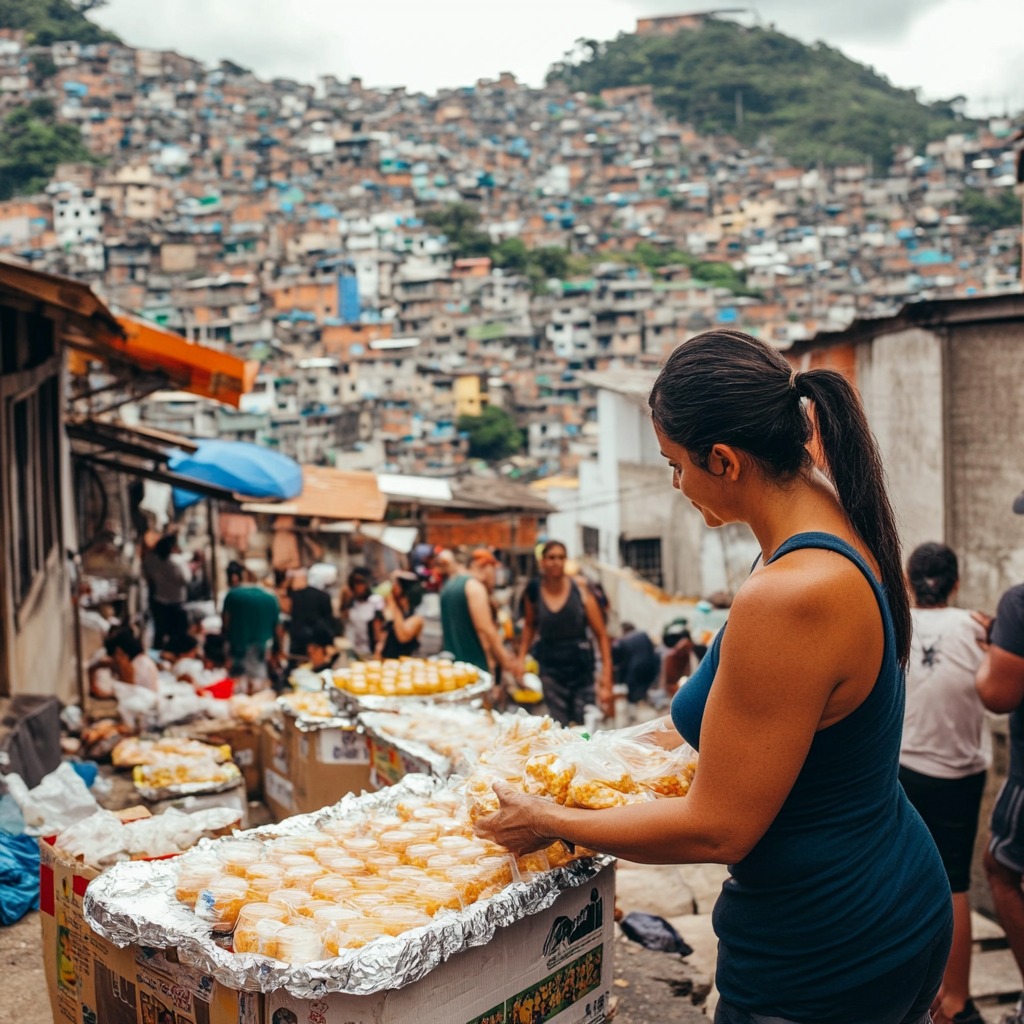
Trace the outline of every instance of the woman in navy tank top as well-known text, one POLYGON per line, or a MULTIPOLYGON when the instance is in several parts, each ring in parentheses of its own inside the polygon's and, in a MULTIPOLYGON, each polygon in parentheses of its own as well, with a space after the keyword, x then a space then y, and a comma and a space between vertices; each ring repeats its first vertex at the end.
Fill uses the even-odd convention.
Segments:
POLYGON ((952 934, 949 885, 935 845, 897 780, 911 624, 897 532, 878 450, 855 391, 840 373, 819 368, 797 373, 777 351, 744 333, 709 331, 676 348, 663 368, 649 398, 655 432, 672 471, 672 482, 713 527, 736 522, 750 525, 763 554, 735 598, 728 621, 699 668, 673 699, 671 719, 680 737, 701 751, 698 769, 688 796, 597 811, 562 807, 498 785, 502 809, 479 824, 480 832, 518 853, 542 848, 559 838, 640 863, 727 863, 730 872, 712 918, 720 942, 716 980, 721 996, 715 1024, 925 1024, 939 988, 952 934))

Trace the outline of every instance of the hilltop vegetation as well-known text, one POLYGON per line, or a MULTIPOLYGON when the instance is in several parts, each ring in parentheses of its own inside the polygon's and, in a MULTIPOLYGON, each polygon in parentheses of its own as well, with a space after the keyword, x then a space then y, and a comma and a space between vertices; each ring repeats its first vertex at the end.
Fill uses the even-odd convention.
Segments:
POLYGON ((120 42, 116 35, 97 26, 85 16, 88 12, 102 6, 106 0, 0 0, 0 28, 21 29, 27 30, 32 36, 31 41, 40 45, 47 45, 61 41, 75 41, 87 44, 106 42, 120 42))
POLYGON ((811 47, 771 29, 744 27, 728 21, 709 20, 700 31, 683 31, 669 37, 623 34, 608 43, 580 39, 574 52, 550 71, 549 79, 565 81, 572 89, 595 94, 606 88, 650 84, 656 101, 664 109, 702 133, 730 133, 749 145, 765 134, 773 136, 777 150, 799 166, 820 162, 830 165, 871 160, 877 172, 889 166, 894 145, 909 144, 919 149, 925 142, 971 126, 957 115, 955 100, 927 105, 919 102, 914 90, 896 88, 884 77, 819 41, 811 47))

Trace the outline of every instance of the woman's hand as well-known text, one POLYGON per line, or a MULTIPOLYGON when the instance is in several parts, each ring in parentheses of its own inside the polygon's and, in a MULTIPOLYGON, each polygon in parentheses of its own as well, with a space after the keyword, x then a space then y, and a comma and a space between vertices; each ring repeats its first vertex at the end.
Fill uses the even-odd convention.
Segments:
POLYGON ((499 800, 500 807, 498 811, 479 820, 474 827, 477 834, 506 848, 515 855, 528 854, 545 848, 555 841, 555 837, 546 836, 538 829, 540 813, 556 806, 547 801, 526 795, 505 783, 495 783, 493 788, 499 800))

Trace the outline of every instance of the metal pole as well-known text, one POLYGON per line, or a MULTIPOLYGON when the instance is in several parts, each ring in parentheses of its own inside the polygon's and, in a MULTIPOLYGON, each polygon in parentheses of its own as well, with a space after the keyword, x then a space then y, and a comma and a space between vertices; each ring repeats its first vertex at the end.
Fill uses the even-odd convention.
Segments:
POLYGON ((207 514, 210 545, 209 576, 211 598, 216 608, 218 598, 217 579, 218 574, 217 557, 216 515, 214 502, 212 498, 207 498, 207 514))

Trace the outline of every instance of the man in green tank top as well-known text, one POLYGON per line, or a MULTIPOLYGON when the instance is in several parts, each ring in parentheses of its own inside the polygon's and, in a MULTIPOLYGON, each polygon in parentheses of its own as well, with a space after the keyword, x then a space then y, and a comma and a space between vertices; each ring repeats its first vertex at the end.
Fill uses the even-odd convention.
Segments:
POLYGON ((441 590, 440 599, 444 649, 457 660, 470 663, 485 671, 494 673, 497 684, 501 668, 519 678, 517 662, 503 645, 491 611, 490 595, 495 586, 498 560, 489 550, 481 548, 473 552, 468 572, 461 572, 449 579, 441 590))

